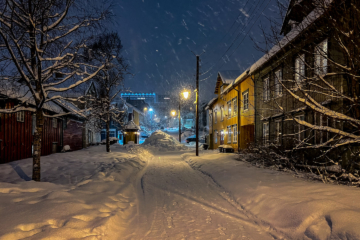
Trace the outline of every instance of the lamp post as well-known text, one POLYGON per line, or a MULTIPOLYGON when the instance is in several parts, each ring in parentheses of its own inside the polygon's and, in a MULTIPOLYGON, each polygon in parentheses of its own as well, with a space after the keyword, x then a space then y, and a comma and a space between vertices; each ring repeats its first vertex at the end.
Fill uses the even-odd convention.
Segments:
POLYGON ((181 95, 183 95, 184 99, 187 99, 188 98, 190 93, 188 92, 190 91, 184 90, 183 92, 179 94, 179 108, 178 112, 179 128, 179 141, 181 144, 181 117, 180 113, 181 109, 180 104, 181 106, 181 95))

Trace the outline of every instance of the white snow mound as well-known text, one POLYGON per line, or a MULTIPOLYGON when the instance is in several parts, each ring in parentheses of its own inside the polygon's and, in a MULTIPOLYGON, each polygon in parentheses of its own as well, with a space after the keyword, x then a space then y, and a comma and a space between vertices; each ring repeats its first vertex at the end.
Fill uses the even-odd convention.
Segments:
POLYGON ((143 144, 144 146, 158 148, 158 150, 165 151, 188 150, 186 149, 189 149, 185 146, 168 134, 159 130, 154 132, 153 132, 151 136, 145 140, 143 144))

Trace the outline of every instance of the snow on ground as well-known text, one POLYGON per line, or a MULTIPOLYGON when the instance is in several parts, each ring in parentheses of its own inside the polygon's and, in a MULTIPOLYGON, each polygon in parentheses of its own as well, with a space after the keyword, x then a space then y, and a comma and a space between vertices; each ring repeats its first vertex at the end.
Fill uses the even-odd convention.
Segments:
POLYGON ((151 136, 145 140, 145 142, 141 145, 147 148, 150 148, 155 149, 161 151, 172 151, 187 150, 188 148, 182 144, 180 144, 178 140, 166 133, 160 130, 153 132, 151 136))
MULTIPOLYGON (((193 148, 186 151, 163 151, 174 144, 168 135, 159 131, 154 133, 151 142, 155 143, 153 147, 132 144, 124 146, 116 144, 111 146, 112 153, 105 153, 105 146, 97 146, 74 152, 61 153, 42 157, 42 182, 38 183, 30 181, 32 159, 25 159, 0 166, 0 239, 171 239, 243 239, 247 240, 296 239, 360 239, 360 189, 326 184, 295 178, 289 173, 257 168, 245 162, 235 160, 238 155, 200 150, 200 157, 196 157, 193 148)), ((175 140, 175 146, 180 145, 175 140)))
POLYGON ((130 153, 122 146, 116 144, 111 146, 112 153, 105 153, 105 146, 95 146, 79 151, 55 154, 47 156, 41 158, 41 166, 42 178, 40 183, 31 181, 32 158, 0 165, 0 239, 44 239, 121 239, 128 226, 135 218, 137 211, 137 205, 135 185, 137 175, 144 167, 148 159, 151 155, 141 149, 130 149, 130 153))
POLYGON ((182 156, 193 169, 197 171, 205 178, 220 188, 224 190, 224 197, 232 200, 234 204, 245 211, 248 215, 258 219, 259 224, 270 229, 274 229, 278 234, 291 239, 360 239, 360 189, 335 185, 327 185, 320 182, 309 181, 293 177, 291 174, 272 170, 256 168, 247 163, 236 160, 236 155, 232 154, 216 153, 212 151, 204 151, 199 158, 193 157, 193 154, 186 154, 182 156))

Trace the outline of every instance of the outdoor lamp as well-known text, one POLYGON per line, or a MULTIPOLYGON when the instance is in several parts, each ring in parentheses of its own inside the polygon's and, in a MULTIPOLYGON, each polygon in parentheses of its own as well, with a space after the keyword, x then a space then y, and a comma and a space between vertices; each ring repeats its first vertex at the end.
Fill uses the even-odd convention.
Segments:
POLYGON ((144 111, 147 111, 148 110, 146 106, 144 109, 144 111))
POLYGON ((172 111, 171 113, 173 117, 174 116, 176 115, 176 111, 172 111))
POLYGON ((182 93, 185 99, 187 99, 189 96, 189 92, 187 91, 186 91, 182 92, 182 93))
POLYGON ((148 110, 151 112, 154 110, 151 108, 148 110))

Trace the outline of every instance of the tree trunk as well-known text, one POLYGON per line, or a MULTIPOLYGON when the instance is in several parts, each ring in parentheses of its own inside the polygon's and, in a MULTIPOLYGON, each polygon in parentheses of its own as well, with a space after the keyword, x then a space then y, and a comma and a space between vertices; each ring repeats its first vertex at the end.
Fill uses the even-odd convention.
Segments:
POLYGON ((110 119, 108 116, 106 124, 106 151, 109 152, 110 152, 110 138, 109 140, 110 136, 109 137, 110 133, 110 119))
POLYGON ((37 181, 39 182, 41 178, 41 174, 40 161, 41 153, 42 133, 43 129, 44 119, 43 113, 41 109, 37 109, 36 114, 36 128, 34 134, 34 139, 33 143, 34 147, 33 158, 33 169, 32 180, 37 181))

